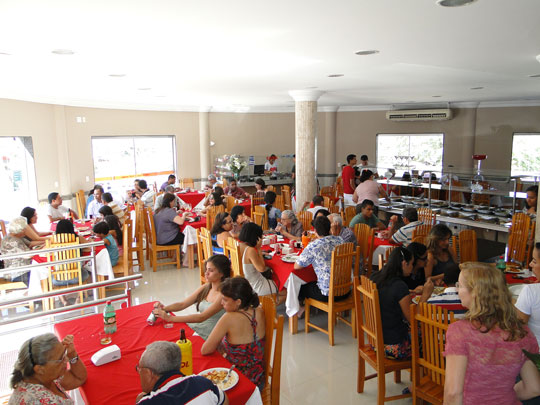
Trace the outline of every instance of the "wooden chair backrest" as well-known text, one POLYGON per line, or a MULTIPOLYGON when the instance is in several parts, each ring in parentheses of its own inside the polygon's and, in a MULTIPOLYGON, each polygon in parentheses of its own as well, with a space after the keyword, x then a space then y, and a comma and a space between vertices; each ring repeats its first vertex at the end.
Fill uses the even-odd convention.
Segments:
POLYGON ((332 253, 331 264, 329 299, 332 297, 344 295, 352 289, 352 273, 356 277, 358 274, 358 270, 360 254, 360 248, 355 248, 353 243, 344 243, 335 247, 332 253), (353 258, 357 258, 354 261, 354 270, 353 267, 353 258))
POLYGON ((148 244, 154 247, 157 245, 156 238, 156 234, 154 218, 153 212, 149 209, 144 207, 143 212, 145 215, 145 224, 147 244, 148 244))
POLYGON ((1 236, 0 234, 0 239, 1 241, 1 237, 5 237, 7 234, 5 223, 5 221, 1 220, 0 221, 0 230, 1 236))
POLYGON ((412 237, 412 242, 416 242, 425 245, 427 244, 427 235, 420 235, 413 238, 412 237))
POLYGON ((184 188, 194 188, 194 182, 193 178, 184 178, 180 180, 181 187, 184 188))
POLYGON ((131 220, 129 223, 125 223, 122 227, 122 233, 123 237, 122 244, 122 259, 117 265, 112 268, 115 273, 122 273, 123 276, 129 276, 132 265, 129 260, 129 235, 131 232, 131 220))
POLYGON ((332 204, 331 205, 329 209, 330 213, 335 213, 339 214, 340 212, 340 207, 338 205, 332 204))
POLYGON ((270 387, 270 391, 271 405, 278 405, 280 396, 280 382, 281 372, 282 350, 283 334, 284 318, 282 314, 277 317, 275 300, 269 296, 262 296, 261 299, 265 317, 265 344, 264 359, 265 385, 270 387))
POLYGON ((363 263, 363 269, 368 272, 368 277, 371 273, 372 265, 372 260, 374 241, 375 230, 371 228, 366 224, 356 224, 354 228, 354 232, 357 239, 358 246, 360 247, 360 253, 362 257, 363 263))
POLYGON ((457 248, 459 252, 459 262, 462 263, 470 261, 478 262, 477 241, 477 235, 475 231, 470 229, 460 231, 459 233, 457 243, 457 248))
POLYGON ((79 218, 84 218, 85 211, 86 205, 86 199, 85 194, 83 189, 77 191, 75 195, 76 199, 77 209, 79 218))
POLYGON ((258 192, 251 196, 252 204, 252 213, 254 207, 260 205, 264 205, 265 203, 264 198, 264 194, 258 192))
POLYGON ((422 207, 423 208, 418 208, 417 213, 418 211, 418 219, 424 223, 424 225, 429 225, 434 226, 436 223, 436 213, 432 211, 432 210, 428 208, 422 207))
POLYGON ((334 194, 334 190, 332 186, 326 186, 321 188, 320 195, 324 197, 332 197, 334 194))
MULTIPOLYGON (((72 263, 52 265, 49 274, 49 286, 52 287, 52 280, 55 279, 60 281, 70 280, 78 276, 80 283, 81 281, 81 262, 74 262, 72 263)), ((80 249, 78 248, 67 250, 47 253, 48 261, 58 261, 72 259, 80 257, 80 249)), ((79 241, 74 234, 61 234, 53 236, 61 236, 57 240, 68 239, 73 240, 69 242, 58 242, 53 239, 46 240, 46 247, 51 248, 69 246, 79 246, 79 241), (73 236, 73 238, 69 238, 66 236, 73 236)))
POLYGON ((423 225, 418 225, 414 230, 413 228, 412 238, 416 237, 417 236, 423 235, 427 237, 433 226, 434 225, 428 224, 421 224, 423 225))
POLYGON ((287 186, 282 186, 281 193, 283 200, 284 208, 287 209, 292 210, 292 204, 291 199, 290 188, 286 189, 283 187, 289 187, 287 186))
POLYGON ((227 244, 230 256, 232 271, 231 277, 240 276, 244 277, 242 258, 240 251, 239 241, 232 237, 228 237, 227 244))
POLYGON ((313 219, 312 213, 308 211, 301 211, 296 214, 297 218, 302 224, 305 231, 309 230, 313 227, 311 223, 313 219))
POLYGON ((278 195, 277 194, 276 199, 273 205, 275 207, 281 211, 284 211, 285 209, 284 200, 282 195, 278 195))
POLYGON ((412 352, 413 378, 413 385, 418 385, 421 378, 426 376, 436 384, 444 387, 445 377, 445 359, 443 355, 444 347, 446 340, 446 334, 449 324, 454 321, 454 315, 441 307, 425 303, 420 303, 417 305, 412 304, 410 308, 412 352), (421 334, 421 338, 422 352, 420 349, 419 330, 421 334))
POLYGON ((510 231, 508 240, 507 259, 508 262, 513 262, 524 263, 526 257, 527 247, 527 243, 529 239, 529 235, 531 228, 531 219, 526 213, 515 213, 512 218, 512 225, 510 231))
POLYGON ((275 187, 272 185, 268 185, 266 189, 267 191, 271 191, 275 192, 275 187))
POLYGON ((49 240, 45 241, 55 245, 69 243, 77 242, 79 240, 78 239, 77 235, 73 234, 62 233, 60 234, 53 234, 49 240))
POLYGON ((384 360, 384 346, 378 290, 376 284, 371 281, 365 276, 360 276, 360 280, 354 278, 355 311, 357 318, 357 326, 358 346, 361 351, 369 346, 375 349, 377 356, 377 363, 381 365, 384 360))
POLYGON ((127 233, 123 231, 123 247, 125 248, 127 242, 127 245, 129 265, 130 268, 133 267, 133 255, 129 254, 129 250, 132 246, 133 244, 133 237, 134 225, 132 220, 130 216, 128 214, 125 218, 124 226, 127 226, 127 230, 126 228, 127 233))
POLYGON ((253 215, 253 219, 255 223, 262 227, 263 231, 268 229, 269 228, 268 223, 268 217, 266 209, 264 206, 263 206, 258 205, 254 207, 254 211, 252 211, 253 215))
POLYGON ((134 233, 135 241, 139 244, 143 244, 143 235, 145 232, 145 222, 144 203, 140 200, 135 203, 135 228, 134 233))
POLYGON ((225 199, 225 204, 228 212, 230 212, 232 208, 236 205, 235 200, 236 199, 232 196, 226 196, 225 199))
POLYGON ((284 190, 288 191, 290 194, 291 189, 289 185, 282 185, 281 188, 281 192, 282 194, 284 190))
POLYGON ((397 246, 390 246, 392 247, 388 247, 385 251, 384 254, 380 253, 378 259, 379 265, 379 269, 380 271, 387 262, 389 257, 389 256, 391 253, 396 247, 397 246))
POLYGON ((327 196, 323 196, 323 206, 328 209, 329 209, 332 203, 332 200, 327 196))
POLYGON ((206 280, 204 275, 205 273, 205 262, 209 257, 213 255, 211 236, 209 230, 205 228, 200 228, 196 230, 197 236, 197 254, 198 262, 200 273, 200 278, 201 284, 205 284, 206 280))
POLYGON ((220 205, 216 206, 209 206, 206 215, 206 226, 208 230, 211 230, 215 220, 215 218, 217 214, 225 211, 225 207, 223 205, 220 205))
POLYGON ((221 185, 224 190, 227 186, 228 187, 229 184, 226 178, 222 178, 222 185, 221 185))
POLYGON ((350 221, 356 216, 356 207, 351 206, 347 206, 349 207, 346 207, 343 214, 343 218, 344 226, 349 226, 350 221))

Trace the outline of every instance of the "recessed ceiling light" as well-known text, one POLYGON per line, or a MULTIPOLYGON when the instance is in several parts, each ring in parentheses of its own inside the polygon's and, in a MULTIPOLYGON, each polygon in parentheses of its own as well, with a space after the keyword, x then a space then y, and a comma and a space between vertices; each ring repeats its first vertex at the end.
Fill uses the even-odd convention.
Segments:
POLYGON ((329 78, 333 78, 342 77, 345 75, 343 74, 332 74, 328 75, 329 78))
POLYGON ((540 76, 540 74, 536 74, 532 75, 529 75, 530 78, 539 78, 540 76))
POLYGON ((437 0, 437 4, 441 6, 448 7, 458 7, 466 5, 470 5, 477 0, 437 0))
POLYGON ((439 98, 443 96, 439 95, 434 95, 431 97, 435 98, 439 98))
POLYGON ((149 87, 144 87, 142 88, 138 88, 138 90, 143 91, 148 91, 152 89, 149 87))
POLYGON ((6 52, 0 52, 0 55, 9 56, 11 56, 11 54, 6 52))
POLYGON ((118 78, 124 77, 127 75, 125 74, 109 74, 109 77, 118 78))
POLYGON ((371 55, 379 53, 379 50, 358 50, 360 51, 356 51, 355 54, 358 55, 362 56, 365 55, 371 55))
POLYGON ((61 55, 73 55, 75 52, 69 49, 55 49, 51 52, 54 54, 61 55))
POLYGON ((480 87, 475 87, 469 88, 472 90, 477 90, 484 89, 484 87, 478 86, 480 87))

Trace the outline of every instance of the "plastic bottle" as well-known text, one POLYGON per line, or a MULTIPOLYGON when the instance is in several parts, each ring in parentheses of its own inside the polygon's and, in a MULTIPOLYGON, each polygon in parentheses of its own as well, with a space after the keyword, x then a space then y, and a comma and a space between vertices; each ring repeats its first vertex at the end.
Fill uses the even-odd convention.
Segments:
POLYGON ((187 376, 193 374, 192 349, 192 344, 190 340, 186 338, 184 329, 181 329, 180 334, 180 339, 176 343, 179 347, 181 351, 181 355, 182 361, 180 371, 183 375, 187 376))
POLYGON ((112 334, 116 332, 117 328, 116 315, 114 307, 111 303, 112 302, 108 300, 103 313, 104 325, 104 332, 107 334, 112 334))
POLYGON ((496 265, 497 269, 502 270, 500 271, 505 271, 506 269, 506 263, 504 259, 504 256, 501 255, 498 260, 496 265))

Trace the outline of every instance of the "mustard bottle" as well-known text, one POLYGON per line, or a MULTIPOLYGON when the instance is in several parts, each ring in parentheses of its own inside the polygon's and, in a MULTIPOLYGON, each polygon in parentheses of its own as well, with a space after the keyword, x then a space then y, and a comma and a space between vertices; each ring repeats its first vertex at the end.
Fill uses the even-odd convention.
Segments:
POLYGON ((184 329, 181 329, 180 339, 175 343, 180 347, 182 360, 180 371, 183 375, 187 376, 193 374, 192 351, 192 345, 191 341, 186 338, 184 329))

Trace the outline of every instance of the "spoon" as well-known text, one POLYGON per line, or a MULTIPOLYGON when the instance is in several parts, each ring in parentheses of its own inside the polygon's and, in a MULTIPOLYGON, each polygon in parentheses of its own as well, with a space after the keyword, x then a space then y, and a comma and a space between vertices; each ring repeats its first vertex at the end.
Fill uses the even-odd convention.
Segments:
POLYGON ((222 382, 222 384, 225 384, 229 379, 232 371, 235 367, 235 365, 233 364, 228 371, 228 372, 226 376, 222 382))

